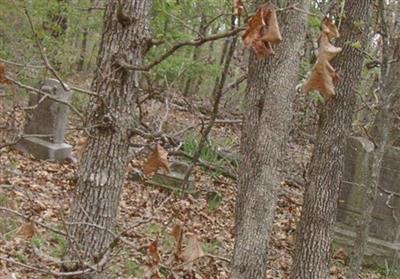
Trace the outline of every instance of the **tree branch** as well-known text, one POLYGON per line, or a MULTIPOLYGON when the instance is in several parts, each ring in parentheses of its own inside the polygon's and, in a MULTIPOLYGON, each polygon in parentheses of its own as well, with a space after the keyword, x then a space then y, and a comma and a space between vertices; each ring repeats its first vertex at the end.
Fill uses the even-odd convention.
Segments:
POLYGON ((200 37, 196 39, 186 41, 178 42, 162 55, 154 61, 149 64, 145 65, 133 65, 128 63, 121 58, 118 62, 120 66, 128 70, 141 71, 148 71, 154 67, 162 62, 181 48, 185 46, 199 46, 207 42, 215 41, 224 38, 235 36, 245 29, 244 27, 239 27, 241 28, 234 29, 224 33, 217 34, 202 38, 200 37))

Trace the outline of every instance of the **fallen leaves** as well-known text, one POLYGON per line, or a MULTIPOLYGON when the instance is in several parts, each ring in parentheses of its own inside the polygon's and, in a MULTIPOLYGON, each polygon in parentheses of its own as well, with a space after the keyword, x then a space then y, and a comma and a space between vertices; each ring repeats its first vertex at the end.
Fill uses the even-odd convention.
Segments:
POLYGON ((168 159, 168 152, 159 144, 157 144, 154 150, 149 156, 143 168, 143 173, 147 176, 148 176, 155 173, 159 170, 161 170, 165 173, 170 173, 170 169, 168 159))
POLYGON ((188 268, 190 269, 193 267, 193 263, 198 259, 204 256, 204 253, 198 240, 197 236, 193 234, 190 234, 186 237, 188 238, 188 242, 183 252, 183 257, 188 268))
POLYGON ((330 39, 339 37, 339 32, 335 25, 329 18, 325 18, 322 22, 322 32, 319 41, 320 45, 318 58, 313 68, 309 79, 305 82, 304 87, 304 92, 307 93, 312 90, 316 90, 321 93, 325 100, 329 99, 336 95, 334 85, 336 83, 340 80, 340 76, 329 62, 340 52, 342 51, 342 49, 334 46, 330 43, 330 39))
POLYGON ((248 27, 242 37, 244 42, 245 47, 249 47, 252 48, 258 58, 265 58, 270 56, 274 54, 272 47, 273 44, 277 44, 282 41, 282 37, 280 31, 275 8, 273 4, 269 3, 261 6, 257 9, 255 16, 251 17, 248 23, 248 27))

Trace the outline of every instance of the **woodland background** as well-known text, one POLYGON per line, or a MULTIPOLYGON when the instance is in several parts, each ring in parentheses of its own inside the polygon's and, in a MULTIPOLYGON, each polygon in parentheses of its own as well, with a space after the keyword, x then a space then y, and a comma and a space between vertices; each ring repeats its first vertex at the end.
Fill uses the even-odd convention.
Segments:
MULTIPOLYGON (((169 153, 168 160, 196 161, 192 173, 198 194, 194 196, 175 193, 128 179, 124 182, 115 231, 122 234, 122 240, 113 247, 108 263, 108 278, 229 278, 235 235, 235 206, 238 178, 241 174, 240 151, 242 124, 247 102, 246 85, 253 75, 251 49, 245 47, 241 38, 249 17, 255 13, 254 1, 243 1, 245 8, 240 18, 233 14, 236 1, 208 0, 154 0, 149 16, 152 44, 141 65, 160 62, 142 73, 135 108, 140 130, 131 142, 128 172, 141 172, 157 143, 169 153), (187 43, 165 59, 159 58, 180 42, 187 43), (212 40, 204 39, 242 28, 232 36, 224 35, 212 40)), ((27 86, 35 87, 41 80, 58 75, 73 91, 71 105, 86 118, 101 41, 106 0, 38 0, 22 1, 0 0, 0 61, 4 66, 6 78, 12 82, 0 84, 0 223, 0 278, 60 278, 60 262, 68 249, 68 239, 57 232, 67 228, 67 217, 77 181, 79 162, 58 163, 36 160, 15 150, 13 146, 23 131, 28 95, 27 86)), ((314 146, 317 142, 319 116, 323 107, 330 104, 317 90, 305 95, 302 88, 317 60, 321 21, 327 13, 337 18, 344 15, 345 1, 313 0, 308 8, 302 6, 303 1, 274 1, 280 9, 307 17, 303 47, 293 50, 300 58, 296 87, 290 92, 292 102, 286 147, 280 160, 282 180, 277 185, 277 205, 269 239, 267 278, 289 278, 295 249, 295 234, 303 203, 303 194, 307 179, 307 173, 314 146)), ((386 19, 393 38, 399 38, 400 1, 366 1, 372 11, 368 21, 361 24, 368 26, 368 43, 352 42, 351 47, 363 55, 361 79, 357 87, 350 134, 369 138, 381 106, 379 94, 382 83, 381 73, 383 62, 382 18, 386 19)), ((66 141, 74 147, 74 155, 79 161, 86 146, 88 125, 71 110, 66 141)), ((330 278, 346 278, 349 254, 336 246, 332 251, 329 272, 330 278)), ((399 128, 400 107, 396 97, 390 105, 391 116, 387 145, 400 145, 399 128)), ((359 278, 399 278, 389 266, 364 267, 359 278)), ((285 107, 274 107, 274 111, 287 111, 285 107)), ((294 80, 279 80, 282 85, 294 80)))

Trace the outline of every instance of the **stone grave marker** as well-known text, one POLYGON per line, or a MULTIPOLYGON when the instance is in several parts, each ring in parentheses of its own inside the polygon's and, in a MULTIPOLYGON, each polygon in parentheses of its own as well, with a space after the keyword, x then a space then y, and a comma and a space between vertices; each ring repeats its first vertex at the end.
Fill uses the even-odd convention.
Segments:
MULTIPOLYGON (((17 145, 17 149, 30 154, 39 159, 48 160, 62 161, 68 158, 72 158, 71 153, 72 147, 68 144, 64 142, 64 137, 68 122, 68 114, 69 110, 67 105, 61 103, 48 98, 42 99, 42 95, 39 94, 35 95, 30 95, 29 102, 29 106, 33 108, 28 114, 28 118, 24 130, 24 137, 17 145)), ((58 80, 52 79, 47 79, 39 84, 39 89, 44 92, 49 94, 62 101, 69 103, 70 93, 66 91, 58 80)))
MULTIPOLYGON (((400 148, 388 146, 385 151, 381 172, 377 199, 375 203, 370 226, 369 239, 365 260, 365 264, 382 265, 396 265, 400 255, 400 154, 400 148)), ((371 153, 374 149, 373 143, 366 139, 357 137, 350 137, 347 144, 347 148, 345 156, 345 163, 344 178, 342 183, 338 206, 338 214, 335 232, 336 242, 340 245, 349 247, 353 245, 355 234, 361 211, 363 208, 363 200, 367 191, 366 185, 368 181, 373 158, 371 153)))
MULTIPOLYGON (((144 180, 144 176, 136 171, 132 171, 128 176, 128 178, 134 181, 139 181, 143 182, 148 185, 163 188, 169 191, 174 192, 178 192, 183 189, 181 187, 187 170, 189 166, 186 162, 180 161, 172 161, 170 165, 171 172, 168 174, 163 174, 158 172, 156 173, 148 179, 144 180)), ((192 174, 188 181, 188 187, 182 192, 189 194, 196 194, 196 191, 194 185, 195 184, 194 179, 192 174)))

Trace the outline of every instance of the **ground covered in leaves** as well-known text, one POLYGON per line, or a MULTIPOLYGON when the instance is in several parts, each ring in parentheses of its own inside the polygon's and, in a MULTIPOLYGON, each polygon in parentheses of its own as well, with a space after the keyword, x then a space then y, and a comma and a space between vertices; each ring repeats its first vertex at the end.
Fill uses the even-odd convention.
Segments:
MULTIPOLYGON (((141 278, 152 273, 155 278, 228 278, 230 257, 232 253, 234 240, 234 214, 236 187, 236 182, 232 179, 224 177, 220 173, 196 166, 194 174, 196 194, 183 196, 164 189, 129 180, 124 185, 116 233, 121 235, 120 241, 114 249, 108 278, 141 278)), ((64 230, 67 220, 69 205, 72 199, 75 185, 77 163, 67 162, 62 164, 37 160, 18 152, 12 147, 2 148, 0 155, 0 233, 0 278, 55 278, 51 273, 57 272, 66 244, 65 237, 56 233, 64 230)), ((300 215, 302 200, 302 187, 296 182, 301 174, 301 168, 309 158, 310 148, 291 143, 287 160, 298 173, 280 185, 280 192, 270 244, 268 278, 287 278, 292 264, 291 256, 293 252, 296 223, 300 215)), ((239 142, 240 124, 220 123, 215 127, 210 141, 224 143, 224 148, 230 148, 237 152, 239 142)), ((190 123, 199 128, 199 119, 189 113, 177 110, 169 112, 166 129, 178 131, 190 123)), ((343 278, 343 268, 348 256, 341 250, 337 250, 333 256, 331 271, 331 278, 343 278)), ((74 150, 78 158, 82 133, 72 131, 68 136, 68 142, 74 146, 74 150)), ((133 158, 130 169, 141 169, 144 155, 133 158)), ((364 272, 362 278, 385 278, 376 273, 364 272)), ((192 139, 186 135, 185 144, 190 150, 192 139)), ((160 110, 160 105, 155 104, 149 109, 160 110)), ((203 158, 212 160, 210 153, 203 158)), ((176 160, 178 157, 169 156, 169 160, 176 160)), ((153 114, 148 115, 163 115, 163 113, 153 114)))

